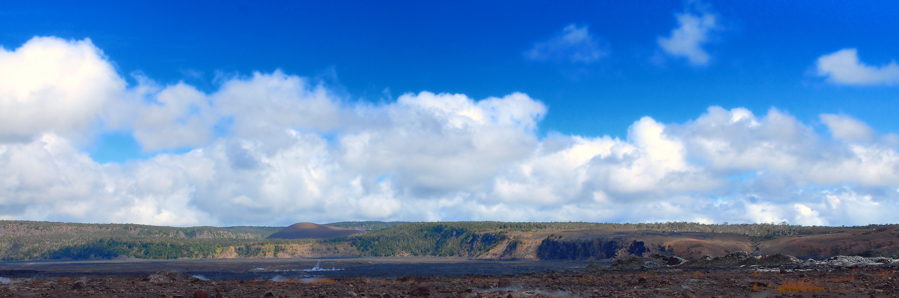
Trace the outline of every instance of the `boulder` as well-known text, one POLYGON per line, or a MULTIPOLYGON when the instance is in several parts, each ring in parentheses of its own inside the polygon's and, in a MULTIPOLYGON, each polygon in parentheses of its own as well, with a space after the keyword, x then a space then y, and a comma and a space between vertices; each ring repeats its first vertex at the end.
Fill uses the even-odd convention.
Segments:
POLYGON ((425 297, 430 296, 431 292, 429 288, 426 286, 420 285, 411 290, 409 294, 410 296, 419 297, 425 297))
POLYGON ((643 265, 643 268, 648 269, 655 269, 661 267, 658 263, 651 261, 645 261, 643 265))
POLYGON ((633 270, 642 268, 646 261, 644 258, 640 257, 632 256, 620 258, 614 261, 611 267, 613 269, 628 269, 633 270))
POLYGON ((84 281, 80 280, 74 283, 72 287, 73 290, 77 290, 82 289, 86 287, 86 283, 84 281))

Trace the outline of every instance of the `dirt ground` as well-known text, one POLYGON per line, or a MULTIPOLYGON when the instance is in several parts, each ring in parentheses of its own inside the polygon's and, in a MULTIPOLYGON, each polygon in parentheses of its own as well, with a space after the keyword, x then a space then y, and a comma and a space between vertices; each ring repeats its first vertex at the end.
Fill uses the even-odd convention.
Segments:
POLYGON ((391 278, 383 277, 289 278, 262 280, 206 280, 177 271, 166 271, 144 275, 134 274, 44 277, 30 278, 0 278, 0 296, 7 297, 291 297, 566 297, 841 297, 899 297, 899 270, 894 266, 873 267, 825 269, 662 269, 650 271, 618 271, 594 268, 496 276, 408 277, 391 278))

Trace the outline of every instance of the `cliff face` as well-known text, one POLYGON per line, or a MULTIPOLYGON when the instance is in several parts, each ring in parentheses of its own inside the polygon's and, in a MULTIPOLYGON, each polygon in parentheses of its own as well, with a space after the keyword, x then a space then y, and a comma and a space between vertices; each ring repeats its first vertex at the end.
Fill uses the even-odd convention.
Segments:
POLYGON ((745 236, 729 234, 687 233, 618 232, 576 231, 558 234, 544 235, 537 242, 532 254, 534 259, 551 260, 590 260, 607 259, 626 256, 642 256, 652 254, 657 254, 665 256, 677 256, 690 259, 699 258, 706 255, 713 256, 721 256, 731 252, 742 251, 752 251, 752 241, 745 236))
POLYGON ((604 259, 613 258, 620 255, 631 255, 642 256, 643 254, 651 251, 644 242, 631 239, 621 238, 609 238, 577 239, 567 240, 560 238, 554 238, 550 237, 542 241, 536 252, 536 258, 544 260, 581 260, 604 259))
MULTIPOLYGON (((0 260, 145 258, 150 259, 194 258, 229 258, 238 257, 257 258, 395 256, 436 256, 504 260, 520 259, 541 260, 596 260, 657 254, 668 257, 677 256, 686 259, 699 259, 705 256, 717 257, 740 251, 763 255, 785 254, 800 257, 825 257, 838 255, 899 256, 899 225, 860 227, 819 227, 807 228, 797 236, 792 231, 770 230, 763 237, 746 235, 755 233, 637 230, 632 226, 618 225, 616 229, 594 229, 579 225, 549 227, 543 223, 462 222, 458 223, 406 223, 347 237, 324 239, 264 239, 279 229, 268 227, 239 227, 225 228, 203 227, 181 228, 118 224, 79 224, 15 221, 0 221, 0 260)), ((308 224, 299 224, 299 230, 356 231, 308 224)), ((790 227, 762 225, 734 226, 724 225, 724 229, 778 228, 785 229, 790 227)))
POLYGON ((653 236, 644 237, 643 235, 631 233, 583 231, 571 231, 573 232, 535 233, 512 233, 507 239, 480 257, 487 259, 526 259, 549 260, 590 260, 609 259, 628 255, 640 256, 651 253, 656 253, 668 255, 672 253, 672 248, 653 236))
POLYGON ((468 257, 475 257, 496 246, 501 241, 505 240, 505 237, 492 233, 485 233, 481 234, 476 234, 467 239, 463 239, 461 243, 462 249, 462 254, 468 257))

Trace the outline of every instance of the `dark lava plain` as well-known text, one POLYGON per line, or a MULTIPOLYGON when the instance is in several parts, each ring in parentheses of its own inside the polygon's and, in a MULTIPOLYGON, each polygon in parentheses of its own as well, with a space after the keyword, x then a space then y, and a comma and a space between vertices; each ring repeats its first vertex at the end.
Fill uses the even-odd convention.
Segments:
POLYGON ((212 280, 260 280, 320 277, 329 278, 362 277, 360 276, 392 278, 433 276, 450 277, 472 275, 500 275, 533 273, 584 268, 588 263, 572 261, 544 261, 522 260, 503 261, 491 260, 474 260, 458 258, 417 257, 395 258, 343 258, 321 259, 235 259, 157 260, 124 260, 59 262, 49 261, 0 262, 0 277, 17 278, 88 276, 97 275, 126 275, 141 276, 162 271, 175 271, 212 280))
POLYGON ((67 297, 84 296, 107 297, 412 297, 419 296, 442 297, 777 297, 895 297, 899 294, 899 266, 802 269, 792 268, 661 268, 650 270, 612 270, 604 264, 581 262, 521 261, 486 261, 440 258, 355 258, 347 259, 307 259, 272 259, 133 261, 53 262, 0 262, 0 297, 67 297))

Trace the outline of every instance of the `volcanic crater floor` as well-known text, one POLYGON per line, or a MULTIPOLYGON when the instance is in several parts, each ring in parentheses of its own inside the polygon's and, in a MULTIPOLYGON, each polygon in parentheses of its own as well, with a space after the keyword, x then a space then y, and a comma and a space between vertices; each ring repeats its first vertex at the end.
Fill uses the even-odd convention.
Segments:
POLYGON ((870 266, 851 268, 763 268, 755 267, 703 268, 661 268, 650 270, 613 270, 606 266, 581 262, 494 261, 490 262, 397 259, 376 261, 360 260, 324 260, 316 270, 316 259, 287 262, 275 260, 248 260, 224 262, 187 261, 135 262, 134 266, 121 265, 128 262, 56 263, 0 263, 0 296, 7 297, 349 297, 895 297, 899 296, 899 266, 870 266), (366 265, 376 267, 381 266, 396 273, 379 276, 352 274, 351 271, 364 271, 366 265), (420 274, 419 268, 450 267, 452 273, 420 274), (209 277, 211 272, 236 273, 209 277), (491 266, 508 270, 482 270, 491 266))

